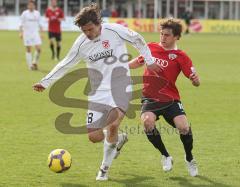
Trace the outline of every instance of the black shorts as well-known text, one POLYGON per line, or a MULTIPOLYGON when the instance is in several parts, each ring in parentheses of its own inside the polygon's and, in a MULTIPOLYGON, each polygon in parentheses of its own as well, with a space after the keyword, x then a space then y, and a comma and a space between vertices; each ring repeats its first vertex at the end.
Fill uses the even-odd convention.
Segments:
POLYGON ((57 42, 60 42, 62 38, 61 37, 61 33, 48 32, 48 35, 49 39, 55 38, 57 42))
POLYGON ((148 112, 153 112, 156 116, 156 120, 159 120, 159 116, 163 116, 166 121, 175 128, 175 125, 173 121, 174 117, 181 115, 186 115, 182 104, 181 101, 175 100, 171 102, 161 103, 160 103, 148 98, 142 98, 142 104, 141 113, 148 112))

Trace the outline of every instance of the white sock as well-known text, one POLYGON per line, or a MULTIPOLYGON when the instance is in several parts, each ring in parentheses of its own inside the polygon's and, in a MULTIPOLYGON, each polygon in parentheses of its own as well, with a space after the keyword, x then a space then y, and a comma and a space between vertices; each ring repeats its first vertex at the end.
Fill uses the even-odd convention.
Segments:
POLYGON ((33 63, 36 64, 37 64, 39 59, 40 53, 36 50, 34 53, 34 58, 33 63))
POLYGON ((117 143, 121 142, 123 139, 123 134, 121 133, 122 134, 118 134, 118 139, 117 143))
MULTIPOLYGON (((103 132, 105 139, 107 136, 107 129, 104 129, 103 132)), ((104 141, 104 140, 103 139, 103 141, 104 141)))
POLYGON ((30 69, 31 69, 32 63, 32 56, 31 52, 26 52, 26 61, 29 68, 30 69))
MULTIPOLYGON (((123 140, 123 134, 121 133, 122 134, 118 134, 118 137, 117 144, 123 140)), ((103 143, 107 137, 107 129, 104 129, 103 132, 105 139, 104 138, 103 143)))
POLYGON ((104 170, 108 170, 108 169, 111 165, 113 160, 116 153, 116 143, 111 143, 107 142, 106 138, 105 138, 103 150, 103 159, 102 164, 100 168, 104 170))

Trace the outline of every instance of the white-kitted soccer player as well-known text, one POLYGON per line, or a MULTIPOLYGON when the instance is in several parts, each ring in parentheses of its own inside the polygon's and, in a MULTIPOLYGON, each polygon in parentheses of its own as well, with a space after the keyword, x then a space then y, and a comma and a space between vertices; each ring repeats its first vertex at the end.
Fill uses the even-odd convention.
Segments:
POLYGON ((92 90, 88 97, 89 105, 88 103, 87 125, 89 138, 93 143, 103 141, 104 139, 103 160, 98 173, 96 180, 108 180, 108 170, 114 158, 118 156, 120 150, 127 140, 127 133, 118 134, 118 130, 120 123, 123 118, 128 107, 129 99, 122 90, 125 89, 126 92, 131 91, 131 87, 124 87, 125 82, 129 83, 129 79, 130 73, 128 63, 128 59, 126 59, 127 50, 125 42, 128 42, 137 49, 146 60, 148 68, 154 71, 160 71, 160 67, 156 64, 146 43, 142 36, 135 32, 125 27, 118 24, 108 23, 102 23, 100 12, 97 4, 93 3, 87 7, 83 8, 76 17, 75 24, 80 27, 83 33, 78 37, 67 55, 51 72, 38 83, 33 86, 34 90, 41 92, 63 76, 70 68, 74 66, 82 59, 86 62, 88 70, 88 77, 90 80, 92 90), (106 131, 102 131, 105 126, 106 131))
POLYGON ((39 31, 42 31, 42 28, 40 20, 41 19, 39 11, 35 10, 35 1, 33 0, 29 0, 28 3, 28 9, 24 11, 23 12, 20 18, 21 19, 20 30, 20 37, 23 38, 24 45, 26 48, 26 58, 27 64, 30 70, 37 70, 38 68, 37 64, 38 62, 41 50, 41 43, 42 43, 39 31), (32 55, 32 47, 35 47, 35 50, 34 55, 32 55))

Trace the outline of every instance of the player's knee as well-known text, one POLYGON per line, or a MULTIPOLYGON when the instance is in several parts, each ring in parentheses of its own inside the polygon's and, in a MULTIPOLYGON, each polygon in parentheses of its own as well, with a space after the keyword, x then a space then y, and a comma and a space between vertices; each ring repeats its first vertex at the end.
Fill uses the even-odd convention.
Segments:
POLYGON ((189 125, 187 124, 185 125, 183 125, 178 128, 178 129, 180 133, 181 134, 185 135, 189 133, 190 129, 189 125))
POLYGON ((119 127, 120 123, 119 121, 114 121, 113 123, 109 124, 109 131, 112 132, 116 131, 119 127))
POLYGON ((144 125, 144 127, 146 131, 150 131, 154 128, 155 124, 155 119, 152 117, 146 116, 142 118, 142 121, 144 125))
POLYGON ((114 130, 118 128, 120 124, 124 117, 124 114, 120 111, 117 109, 113 110, 112 110, 109 115, 108 117, 107 124, 109 127, 109 128, 114 130))

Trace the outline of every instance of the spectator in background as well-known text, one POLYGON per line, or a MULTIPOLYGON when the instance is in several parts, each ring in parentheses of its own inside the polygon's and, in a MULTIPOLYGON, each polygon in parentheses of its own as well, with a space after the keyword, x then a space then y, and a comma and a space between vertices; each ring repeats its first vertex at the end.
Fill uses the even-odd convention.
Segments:
POLYGON ((107 8, 101 11, 101 16, 104 17, 110 17, 111 15, 111 10, 110 12, 109 8, 107 8))
POLYGON ((58 61, 60 60, 61 42, 62 39, 61 34, 61 21, 64 20, 64 14, 62 10, 62 9, 57 6, 57 0, 51 0, 51 5, 46 10, 45 15, 48 19, 48 34, 50 42, 50 47, 52 54, 52 59, 54 59, 58 61), (56 50, 57 54, 55 56, 55 50, 54 41, 54 37, 56 41, 56 50))
POLYGON ((115 18, 118 17, 119 17, 119 15, 116 9, 114 7, 111 12, 111 17, 115 18))
POLYGON ((6 11, 5 7, 1 6, 0 7, 0 16, 6 16, 7 15, 7 11, 6 11))
POLYGON ((185 33, 188 34, 189 33, 189 29, 191 22, 192 18, 193 20, 193 15, 191 11, 189 10, 191 9, 186 9, 185 13, 184 13, 182 18, 183 18, 186 24, 186 28, 187 26, 185 33))

